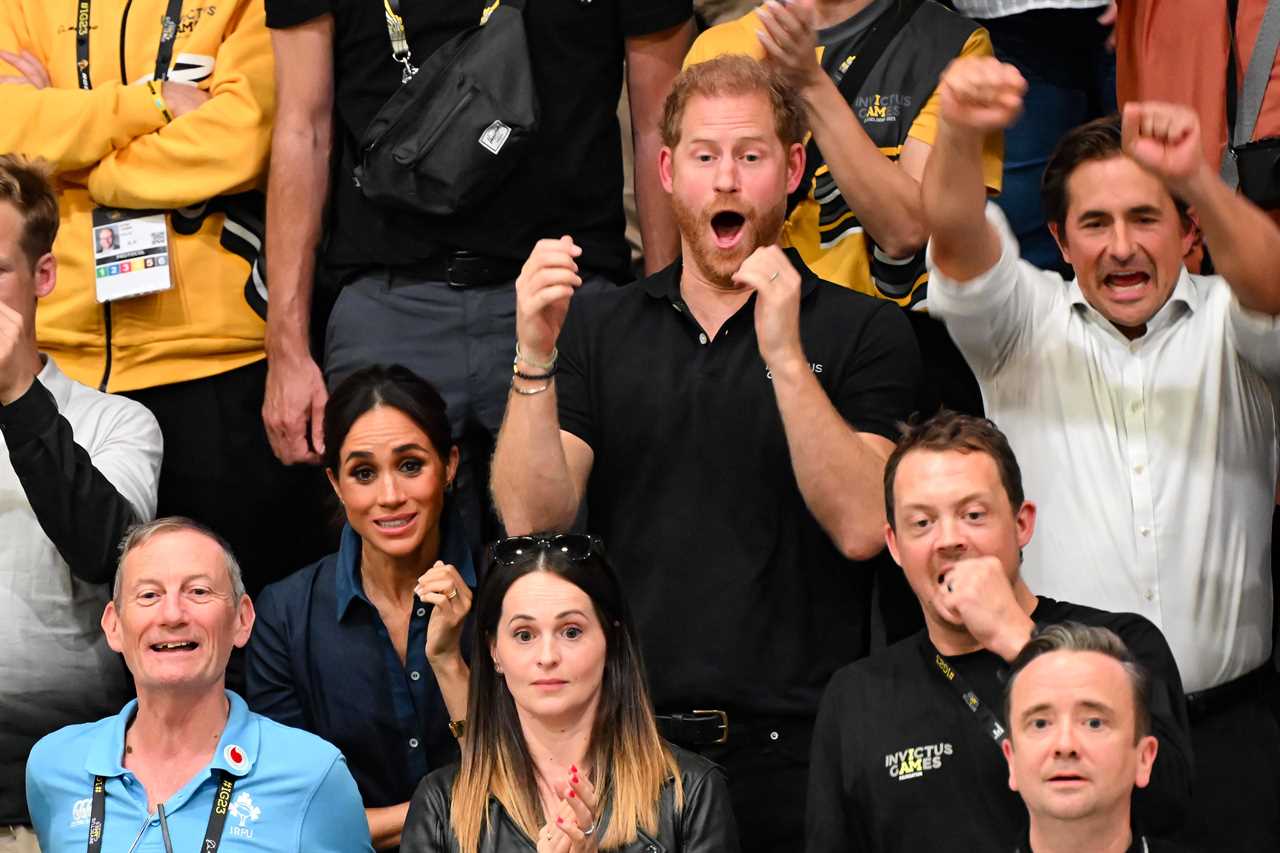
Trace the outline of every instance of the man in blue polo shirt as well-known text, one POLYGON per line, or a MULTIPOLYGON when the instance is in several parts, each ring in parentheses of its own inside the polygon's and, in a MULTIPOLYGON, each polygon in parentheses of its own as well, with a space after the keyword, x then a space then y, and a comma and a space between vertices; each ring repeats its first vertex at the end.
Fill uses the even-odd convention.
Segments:
POLYGON ((111 647, 122 655, 135 680, 139 697, 118 715, 95 723, 65 727, 39 741, 27 763, 27 801, 42 850, 109 851, 242 850, 352 853, 372 849, 359 793, 339 750, 314 735, 273 722, 249 711, 242 698, 224 688, 226 666, 232 648, 246 644, 255 616, 233 556, 221 538, 191 521, 169 518, 135 528, 123 543, 112 599, 105 608, 101 624, 111 647))

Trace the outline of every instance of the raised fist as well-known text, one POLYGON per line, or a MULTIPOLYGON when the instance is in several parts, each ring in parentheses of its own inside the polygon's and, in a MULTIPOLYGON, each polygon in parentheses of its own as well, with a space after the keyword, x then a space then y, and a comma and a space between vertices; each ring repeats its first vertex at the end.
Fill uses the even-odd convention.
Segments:
POLYGON ((1122 122, 1122 144, 1124 152, 1142 167, 1154 174, 1172 188, 1184 185, 1207 167, 1202 151, 1198 117, 1194 111, 1184 106, 1155 102, 1131 102, 1125 105, 1122 122))
POLYGON ((939 85, 941 113, 942 119, 950 125, 984 134, 1005 129, 1014 123, 1022 111, 1027 82, 1014 66, 1001 62, 993 57, 976 56, 954 59, 943 73, 939 85))

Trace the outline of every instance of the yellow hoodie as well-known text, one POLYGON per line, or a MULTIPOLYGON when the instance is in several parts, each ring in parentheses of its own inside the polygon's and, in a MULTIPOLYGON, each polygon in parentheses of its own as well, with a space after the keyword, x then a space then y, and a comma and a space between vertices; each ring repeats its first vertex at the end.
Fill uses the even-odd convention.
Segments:
MULTIPOLYGON (((30 52, 43 64, 52 86, 0 85, 0 151, 40 156, 51 162, 59 179, 61 224, 55 247, 59 273, 56 290, 39 304, 37 324, 38 343, 77 381, 109 391, 127 391, 215 375, 262 359, 266 285, 253 267, 262 243, 265 176, 274 108, 273 60, 262 0, 184 0, 177 27, 169 80, 196 84, 212 96, 204 105, 170 122, 145 83, 153 78, 167 0, 90 0, 88 47, 91 90, 79 89, 76 42, 77 0, 3 0, 0 4, 0 50, 30 52), (95 206, 168 210, 171 290, 104 305, 97 303, 92 248, 92 212, 95 206)), ((0 77, 21 73, 0 60, 0 77)))

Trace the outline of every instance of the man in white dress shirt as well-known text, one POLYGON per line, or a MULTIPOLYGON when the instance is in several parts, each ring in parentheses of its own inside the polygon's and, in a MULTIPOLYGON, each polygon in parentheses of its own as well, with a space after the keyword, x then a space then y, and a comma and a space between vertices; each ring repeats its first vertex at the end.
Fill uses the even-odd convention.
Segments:
POLYGON ((1043 197, 1050 228, 1076 279, 1069 282, 1024 263, 1002 214, 986 204, 979 159, 982 134, 1009 125, 1021 109, 1026 83, 1013 67, 988 59, 953 63, 942 79, 942 123, 922 189, 931 239, 931 310, 942 319, 980 381, 988 414, 1006 433, 1025 467, 1028 492, 1042 496, 1040 534, 1028 549, 1024 573, 1033 587, 1052 597, 1145 616, 1162 628, 1174 652, 1189 695, 1198 780, 1186 838, 1204 849, 1279 849, 1280 840, 1280 729, 1266 702, 1272 687, 1271 519, 1277 476, 1277 391, 1280 387, 1280 235, 1266 215, 1228 189, 1202 157, 1197 118, 1189 109, 1167 104, 1128 104, 1122 121, 1102 119, 1065 136, 1045 172, 1043 197), (1191 238, 1185 206, 1193 205, 1221 278, 1191 276, 1180 263, 1191 238))

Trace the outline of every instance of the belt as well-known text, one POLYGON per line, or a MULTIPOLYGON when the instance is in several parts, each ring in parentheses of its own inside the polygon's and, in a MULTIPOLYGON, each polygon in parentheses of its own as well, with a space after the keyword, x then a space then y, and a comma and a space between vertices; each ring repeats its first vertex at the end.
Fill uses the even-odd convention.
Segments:
POLYGON ((729 720, 727 712, 720 710, 696 710, 691 712, 680 712, 668 714, 657 714, 656 719, 659 732, 667 740, 683 747, 695 747, 715 745, 727 743, 729 735, 729 720))
POLYGON ((461 288, 505 284, 517 278, 523 266, 522 262, 464 251, 455 251, 440 254, 413 264, 405 268, 421 279, 446 282, 452 286, 461 288))
POLYGON ((1197 721, 1247 700, 1265 700, 1264 692, 1277 676, 1269 660, 1266 664, 1244 675, 1223 684, 1187 695, 1189 719, 1197 721))
POLYGON ((739 746, 752 743, 769 744, 784 739, 789 742, 799 738, 807 745, 814 723, 813 717, 797 716, 776 716, 724 711, 719 709, 661 714, 655 715, 659 732, 666 740, 689 749, 722 745, 732 742, 739 746))

